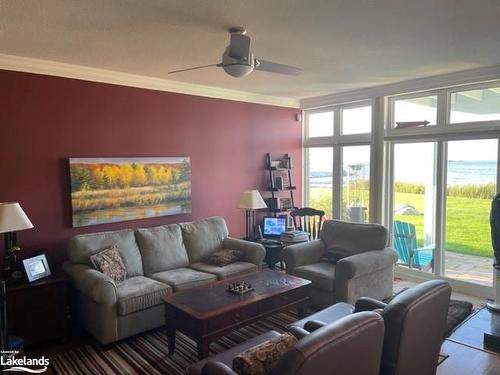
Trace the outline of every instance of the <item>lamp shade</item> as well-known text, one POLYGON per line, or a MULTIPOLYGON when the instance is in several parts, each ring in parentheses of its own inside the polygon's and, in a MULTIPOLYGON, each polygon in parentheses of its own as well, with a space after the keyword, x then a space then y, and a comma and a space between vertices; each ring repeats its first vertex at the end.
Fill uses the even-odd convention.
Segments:
POLYGON ((12 232, 27 229, 33 228, 33 224, 32 224, 23 210, 20 205, 16 202, 9 202, 7 203, 0 203, 0 233, 12 232))
POLYGON ((258 190, 247 190, 242 195, 238 204, 238 208, 247 209, 262 209, 267 208, 267 206, 263 199, 258 190))

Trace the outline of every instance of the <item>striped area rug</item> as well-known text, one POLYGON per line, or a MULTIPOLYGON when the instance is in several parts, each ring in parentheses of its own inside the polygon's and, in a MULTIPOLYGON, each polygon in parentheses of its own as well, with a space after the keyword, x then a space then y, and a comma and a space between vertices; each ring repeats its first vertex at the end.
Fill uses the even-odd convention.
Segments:
MULTIPOLYGON (((119 374, 170 375, 185 374, 185 369, 197 361, 196 343, 181 333, 177 333, 176 348, 174 355, 168 357, 168 348, 166 336, 164 330, 159 329, 133 338, 124 340, 114 345, 110 349, 103 351, 92 345, 87 345, 51 356, 52 371, 56 374, 69 374, 73 375, 102 374, 110 375, 119 374)), ((211 354, 220 353, 248 339, 271 330, 284 331, 284 327, 297 319, 295 311, 287 311, 270 317, 234 331, 211 344, 210 348, 211 354)))

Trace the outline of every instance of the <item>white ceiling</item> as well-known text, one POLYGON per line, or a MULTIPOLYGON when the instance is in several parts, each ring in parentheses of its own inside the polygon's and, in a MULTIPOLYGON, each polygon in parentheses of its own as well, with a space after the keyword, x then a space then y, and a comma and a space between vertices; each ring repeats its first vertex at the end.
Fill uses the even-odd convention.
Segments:
POLYGON ((249 92, 257 94, 291 98, 302 98, 480 67, 500 65, 500 0, 343 0, 67 0, 0 0, 0 53, 47 60, 249 92), (246 27, 252 39, 252 49, 256 57, 300 67, 304 70, 302 75, 295 77, 259 72, 238 79, 227 76, 219 67, 170 75, 166 74, 170 70, 219 62, 228 41, 227 27, 240 25, 246 27))

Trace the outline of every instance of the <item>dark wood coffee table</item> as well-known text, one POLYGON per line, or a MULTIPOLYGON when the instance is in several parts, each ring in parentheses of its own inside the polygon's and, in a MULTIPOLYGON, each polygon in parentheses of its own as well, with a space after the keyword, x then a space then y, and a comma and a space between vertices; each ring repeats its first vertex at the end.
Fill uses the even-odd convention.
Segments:
POLYGON ((173 354, 175 350, 175 341, 177 329, 197 342, 198 350, 198 356, 201 360, 209 355, 209 344, 228 332, 283 310, 298 307, 299 318, 303 317, 307 295, 307 288, 311 281, 282 273, 269 270, 264 270, 253 274, 222 280, 210 285, 176 293, 163 298, 165 304, 166 328, 169 350, 169 354, 173 354), (243 280, 251 284, 255 290, 247 294, 241 296, 230 293, 225 290, 227 284, 238 280, 243 280))

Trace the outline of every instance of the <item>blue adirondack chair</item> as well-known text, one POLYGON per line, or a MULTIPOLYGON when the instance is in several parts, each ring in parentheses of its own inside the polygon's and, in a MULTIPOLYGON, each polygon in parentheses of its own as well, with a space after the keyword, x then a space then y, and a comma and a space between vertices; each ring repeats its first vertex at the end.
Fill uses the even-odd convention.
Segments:
POLYGON ((418 247, 416 236, 415 225, 404 221, 394 220, 393 241, 393 246, 397 252, 399 257, 399 263, 407 266, 410 268, 414 268, 425 271, 431 268, 433 263, 433 252, 435 247, 434 245, 422 247, 418 247))

